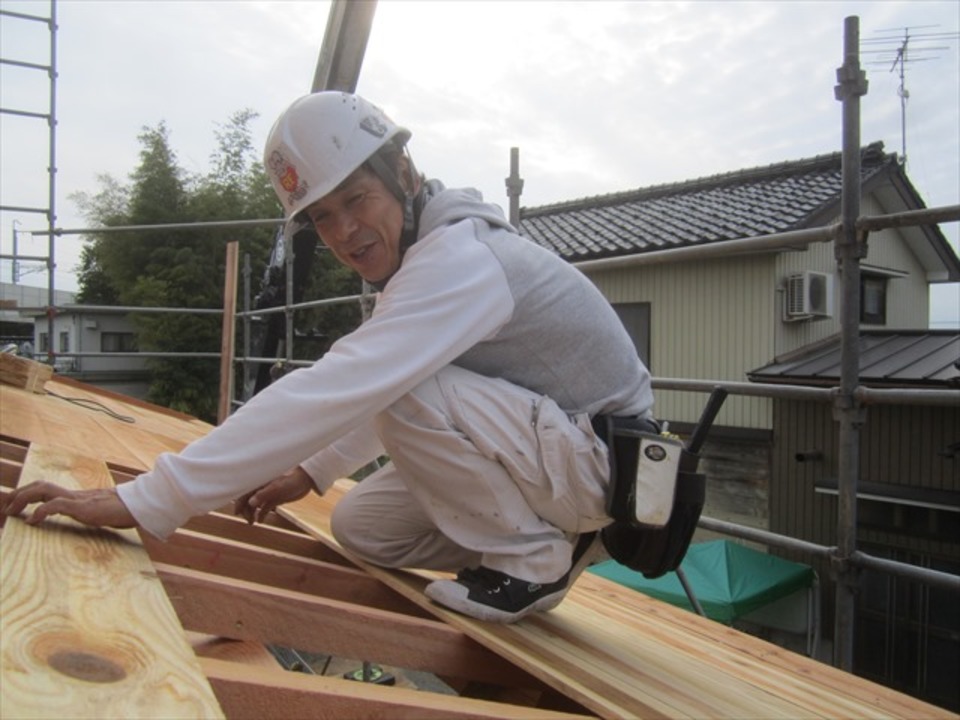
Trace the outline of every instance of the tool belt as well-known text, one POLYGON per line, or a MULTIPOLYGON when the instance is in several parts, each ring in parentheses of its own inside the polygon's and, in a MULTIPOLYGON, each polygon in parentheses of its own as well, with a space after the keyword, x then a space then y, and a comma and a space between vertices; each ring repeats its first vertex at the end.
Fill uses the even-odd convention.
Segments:
POLYGON ((685 555, 696 528, 705 501, 705 476, 697 473, 698 456, 686 450, 680 442, 660 435, 660 426, 655 420, 637 417, 600 416, 593 417, 592 423, 597 436, 606 443, 609 451, 610 479, 607 495, 607 513, 614 521, 600 532, 607 551, 614 560, 650 578, 655 578, 677 568, 685 555))

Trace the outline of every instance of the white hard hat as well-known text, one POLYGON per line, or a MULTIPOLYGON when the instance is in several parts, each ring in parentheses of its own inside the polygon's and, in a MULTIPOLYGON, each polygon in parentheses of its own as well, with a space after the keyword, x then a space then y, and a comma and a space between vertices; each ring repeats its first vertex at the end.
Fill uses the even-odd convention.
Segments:
POLYGON ((327 91, 304 96, 293 102, 280 116, 271 130, 265 146, 264 161, 267 173, 283 206, 288 225, 306 208, 332 191, 382 147, 394 140, 401 146, 410 138, 410 132, 394 123, 377 107, 357 95, 333 91, 327 91))

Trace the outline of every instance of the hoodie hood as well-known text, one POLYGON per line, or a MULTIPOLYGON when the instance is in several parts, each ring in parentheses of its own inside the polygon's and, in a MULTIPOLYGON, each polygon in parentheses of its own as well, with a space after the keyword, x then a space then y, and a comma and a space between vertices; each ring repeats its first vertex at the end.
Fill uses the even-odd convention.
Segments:
POLYGON ((426 189, 427 198, 420 217, 418 237, 421 238, 440 227, 458 222, 467 218, 484 220, 492 226, 503 228, 519 235, 517 230, 507 220, 499 206, 484 202, 482 195, 478 190, 472 188, 446 189, 439 180, 429 180, 426 189))
MULTIPOLYGON (((414 204, 412 211, 413 227, 404 231, 404 235, 401 239, 401 264, 410 246, 438 228, 458 222, 465 219, 478 219, 486 222, 493 227, 499 227, 518 235, 518 231, 507 221, 502 211, 497 205, 484 202, 480 192, 474 188, 448 189, 438 180, 423 180, 421 189, 416 198, 412 200, 414 204)), ((369 284, 378 291, 382 291, 393 275, 391 275, 381 281, 369 284)))

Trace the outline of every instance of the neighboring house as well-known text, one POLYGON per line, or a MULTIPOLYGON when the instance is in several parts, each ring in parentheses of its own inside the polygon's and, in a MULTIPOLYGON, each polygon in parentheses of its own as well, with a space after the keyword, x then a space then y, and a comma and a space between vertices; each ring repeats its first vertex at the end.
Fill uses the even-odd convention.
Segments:
MULTIPOLYGON (((755 243, 744 239, 831 225, 839 221, 841 202, 841 154, 837 153, 689 181, 521 210, 521 233, 583 269, 618 311, 655 377, 745 381, 747 373, 785 354, 838 334, 839 284, 833 241, 802 245, 755 243)), ((929 316, 929 283, 960 281, 960 261, 938 226, 892 228, 870 234, 861 267, 862 324, 864 328, 926 329, 929 316)), ((769 398, 729 396, 718 420, 705 464, 710 479, 707 514, 752 525, 767 526, 775 406, 769 398)), ((877 143, 864 148, 861 156, 862 216, 885 215, 926 207, 896 157, 877 143)), ((698 418, 706 398, 702 393, 657 390, 656 415, 682 431, 698 418)))
MULTIPOLYGON (((727 252, 731 241, 823 226, 839 221, 841 196, 841 157, 839 153, 678 183, 521 210, 521 233, 583 269, 615 307, 624 310, 641 353, 656 377, 693 378, 744 381, 745 373, 781 355, 838 333, 838 282, 833 242, 752 251, 741 246, 727 252), (822 302, 803 309, 803 273, 810 288, 823 290, 822 302), (703 256, 693 260, 676 251, 699 247, 703 256)), ((869 235, 867 255, 862 261, 863 326, 916 329, 928 327, 930 282, 960 282, 960 261, 937 226, 889 229, 869 235)), ((884 154, 881 142, 862 150, 862 215, 883 215, 926 207, 894 154, 884 154)), ((732 427, 771 428, 771 403, 759 398, 729 398, 719 422, 732 427)), ((692 423, 698 417, 704 397, 687 394, 658 396, 658 416, 692 423)))
POLYGON ((150 382, 150 373, 147 359, 138 355, 134 327, 126 311, 85 310, 82 305, 66 305, 59 308, 54 318, 53 341, 51 346, 48 324, 44 318, 38 318, 35 327, 35 351, 38 355, 52 352, 55 358, 54 366, 59 373, 114 392, 140 399, 145 398, 150 382), (86 353, 105 353, 98 356, 91 356, 86 353))
MULTIPOLYGON (((46 307, 49 303, 49 290, 45 288, 2 282, 0 286, 0 347, 16 346, 20 355, 33 356, 35 340, 34 335, 35 316, 38 309, 46 307)), ((75 293, 68 291, 54 290, 54 304, 59 305, 74 303, 75 293)))
POLYGON ((53 321, 53 340, 51 345, 50 328, 46 309, 49 304, 49 289, 9 283, 0 283, 0 349, 15 345, 19 354, 45 361, 48 352, 53 353, 55 370, 59 373, 118 393, 141 399, 145 397, 151 381, 146 358, 137 356, 135 331, 126 311, 85 310, 83 305, 74 305, 76 292, 58 290, 54 291, 54 302, 57 308, 53 321), (110 353, 99 357, 76 356, 72 353, 110 353))
MULTIPOLYGON (((953 405, 930 406, 902 401, 894 405, 869 404, 860 437, 857 521, 858 547, 869 554, 960 575, 960 407, 953 405)), ((859 577, 861 587, 854 661, 857 673, 954 709, 960 708, 960 689, 956 682, 960 669, 960 615, 955 594, 867 569, 859 577)), ((838 439, 831 404, 791 399, 773 400, 772 482, 770 489, 770 530, 830 547, 837 544, 838 439)), ((860 335, 860 385, 870 388, 960 390, 960 331, 922 330, 865 330, 860 335)), ((752 381, 836 387, 840 372, 840 340, 836 337, 786 355, 748 374, 752 381)), ((813 563, 827 583, 824 604, 829 611, 832 599, 829 566, 823 561, 813 563)))

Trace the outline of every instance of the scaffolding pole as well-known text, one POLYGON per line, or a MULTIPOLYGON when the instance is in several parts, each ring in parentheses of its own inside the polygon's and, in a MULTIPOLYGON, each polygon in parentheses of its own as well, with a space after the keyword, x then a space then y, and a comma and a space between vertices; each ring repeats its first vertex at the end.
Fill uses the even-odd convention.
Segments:
POLYGON ((837 72, 836 98, 842 102, 842 161, 841 232, 834 247, 841 278, 841 365, 840 382, 834 403, 834 416, 838 424, 838 467, 839 485, 837 526, 839 547, 834 562, 837 573, 834 657, 834 665, 849 672, 853 671, 853 660, 857 582, 858 574, 850 561, 856 553, 857 517, 857 488, 859 473, 860 430, 864 421, 864 411, 856 395, 859 379, 860 260, 866 253, 865 234, 862 242, 857 227, 861 197, 860 164, 860 98, 867 93, 867 82, 859 60, 859 17, 849 16, 844 22, 844 60, 837 72))

